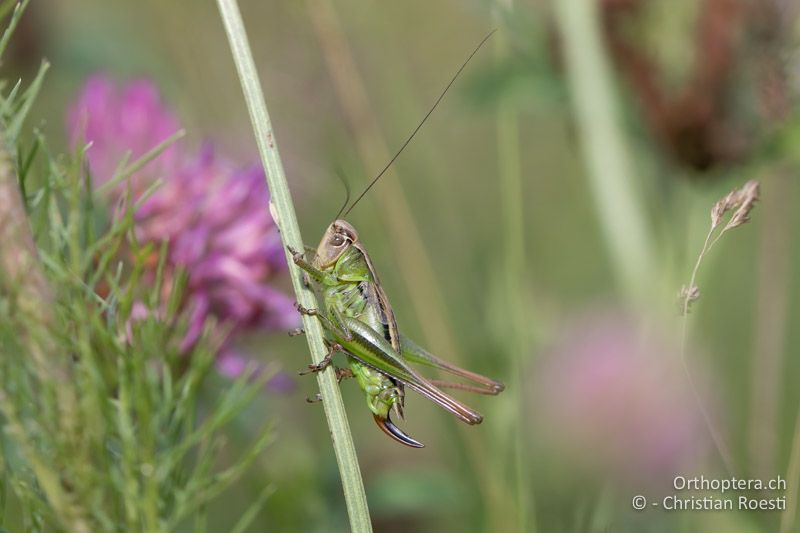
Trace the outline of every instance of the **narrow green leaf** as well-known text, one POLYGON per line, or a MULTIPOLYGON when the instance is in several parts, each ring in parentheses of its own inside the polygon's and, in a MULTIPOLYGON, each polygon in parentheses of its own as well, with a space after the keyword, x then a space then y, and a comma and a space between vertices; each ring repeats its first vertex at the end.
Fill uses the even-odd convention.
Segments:
POLYGON ((268 499, 275 491, 275 486, 268 484, 262 490, 256 498, 239 519, 230 533, 244 533, 256 517, 265 504, 268 499))
MULTIPOLYGON (((10 21, 5 31, 0 39, 0 58, 3 55, 25 9, 29 0, 24 0, 16 4, 10 21)), ((14 2, 10 2, 2 6, 5 11, 8 7, 14 2)))
POLYGON ((182 129, 173 134, 129 165, 124 166, 130 157, 130 152, 126 153, 123 158, 113 176, 105 183, 96 189, 98 193, 103 193, 108 191, 140 170, 151 161, 157 157, 173 144, 185 136, 186 131, 182 129))

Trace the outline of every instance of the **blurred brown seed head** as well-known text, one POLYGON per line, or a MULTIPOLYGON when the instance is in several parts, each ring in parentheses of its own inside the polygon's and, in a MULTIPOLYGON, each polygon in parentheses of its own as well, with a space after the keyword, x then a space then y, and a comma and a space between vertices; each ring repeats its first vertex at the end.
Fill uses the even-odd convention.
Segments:
POLYGON ((700 173, 745 161, 755 153, 791 113, 789 77, 791 71, 783 58, 791 55, 797 9, 789 9, 777 1, 718 0, 687 0, 669 3, 677 23, 664 22, 657 14, 661 3, 645 0, 602 0, 604 28, 611 58, 636 101, 644 122, 653 135, 656 146, 670 159, 681 166, 700 173), (673 42, 685 43, 689 50, 682 62, 663 61, 655 40, 645 37, 671 33, 673 42), (758 113, 748 112, 755 102, 758 113))

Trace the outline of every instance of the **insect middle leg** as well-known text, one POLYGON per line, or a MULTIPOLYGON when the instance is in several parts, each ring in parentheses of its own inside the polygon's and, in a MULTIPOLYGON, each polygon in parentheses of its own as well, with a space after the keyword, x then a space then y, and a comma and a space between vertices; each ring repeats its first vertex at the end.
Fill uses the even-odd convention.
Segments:
MULTIPOLYGON (((331 343, 325 342, 328 346, 328 352, 319 363, 316 363, 308 365, 308 369, 300 372, 299 375, 306 375, 310 373, 316 373, 324 370, 331 365, 333 356, 337 352, 343 351, 342 346, 337 343, 331 343)), ((337 373, 337 380, 338 378, 338 371, 337 373)))
POLYGON ((291 337, 293 337, 305 334, 305 332, 304 328, 296 328, 294 329, 289 331, 288 334, 291 337))
POLYGON ((306 402, 310 404, 322 402, 323 399, 321 393, 316 393, 314 397, 308 397, 306 398, 306 402))

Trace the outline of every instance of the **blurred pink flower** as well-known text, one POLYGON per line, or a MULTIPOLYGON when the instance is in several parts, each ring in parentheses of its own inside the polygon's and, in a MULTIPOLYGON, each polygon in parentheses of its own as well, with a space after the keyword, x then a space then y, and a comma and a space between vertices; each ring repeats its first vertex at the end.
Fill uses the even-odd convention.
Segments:
POLYGON ((535 401, 545 422, 544 429, 553 439, 558 449, 569 453, 572 461, 609 470, 608 474, 639 481, 653 480, 662 485, 695 461, 705 448, 708 434, 680 363, 680 356, 676 348, 633 319, 611 313, 605 313, 583 321, 568 330, 561 341, 546 357, 538 374, 535 401))
MULTIPOLYGON (((134 80, 121 89, 107 76, 97 73, 89 78, 77 99, 69 108, 67 120, 68 131, 73 145, 81 140, 92 144, 86 154, 95 185, 100 185, 109 180, 126 153, 130 152, 128 163, 132 163, 166 140, 180 129, 179 121, 162 102, 158 91, 152 83, 146 80, 134 80)), ((149 163, 140 171, 151 181, 169 175, 180 163, 180 145, 175 142, 149 163)))
MULTIPOLYGON (((292 299, 272 285, 278 275, 286 270, 285 256, 277 229, 268 211, 269 194, 260 166, 240 167, 214 153, 210 145, 203 146, 198 153, 187 153, 182 145, 173 145, 146 166, 133 178, 135 191, 142 191, 159 178, 164 182, 134 213, 136 237, 142 243, 154 243, 157 250, 163 241, 169 242, 166 270, 168 277, 178 267, 189 273, 185 307, 189 315, 189 328, 181 343, 182 351, 188 352, 198 341, 209 316, 230 331, 218 357, 219 369, 228 375, 238 375, 245 366, 244 357, 232 348, 234 338, 244 332, 289 329, 297 326, 299 321, 292 299)), ((164 106, 154 85, 146 80, 132 82, 120 89, 105 76, 97 75, 90 78, 68 115, 69 132, 73 144, 82 140, 93 143, 86 155, 96 184, 107 182, 126 151, 132 150, 131 162, 163 141, 180 128, 179 124, 168 108, 164 106)))

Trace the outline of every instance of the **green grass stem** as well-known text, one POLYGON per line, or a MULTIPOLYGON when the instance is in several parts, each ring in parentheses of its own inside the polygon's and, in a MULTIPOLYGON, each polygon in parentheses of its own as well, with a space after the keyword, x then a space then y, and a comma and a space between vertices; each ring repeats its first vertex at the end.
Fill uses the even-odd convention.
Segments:
MULTIPOLYGON (((299 250, 304 248, 285 174, 279 155, 267 109, 239 9, 236 0, 218 0, 218 5, 223 20, 242 87, 265 172, 271 196, 270 207, 284 244, 299 250)), ((325 412, 341 477, 351 528, 355 532, 367 532, 372 530, 367 503, 358 461, 343 404, 334 372, 330 369, 317 374, 325 412)), ((304 326, 313 362, 319 363, 326 354, 321 326, 314 317, 304 317, 304 326)), ((287 252, 293 287, 298 303, 309 308, 317 307, 313 293, 304 287, 300 271, 296 268, 287 252)))
POLYGON ((600 4, 594 0, 562 0, 554 3, 557 22, 563 42, 568 82, 590 187, 599 215, 601 227, 607 242, 614 270, 622 288, 631 302, 640 304, 653 294, 653 281, 658 273, 653 249, 654 241, 637 190, 618 108, 610 62, 606 53, 599 22, 600 4))

